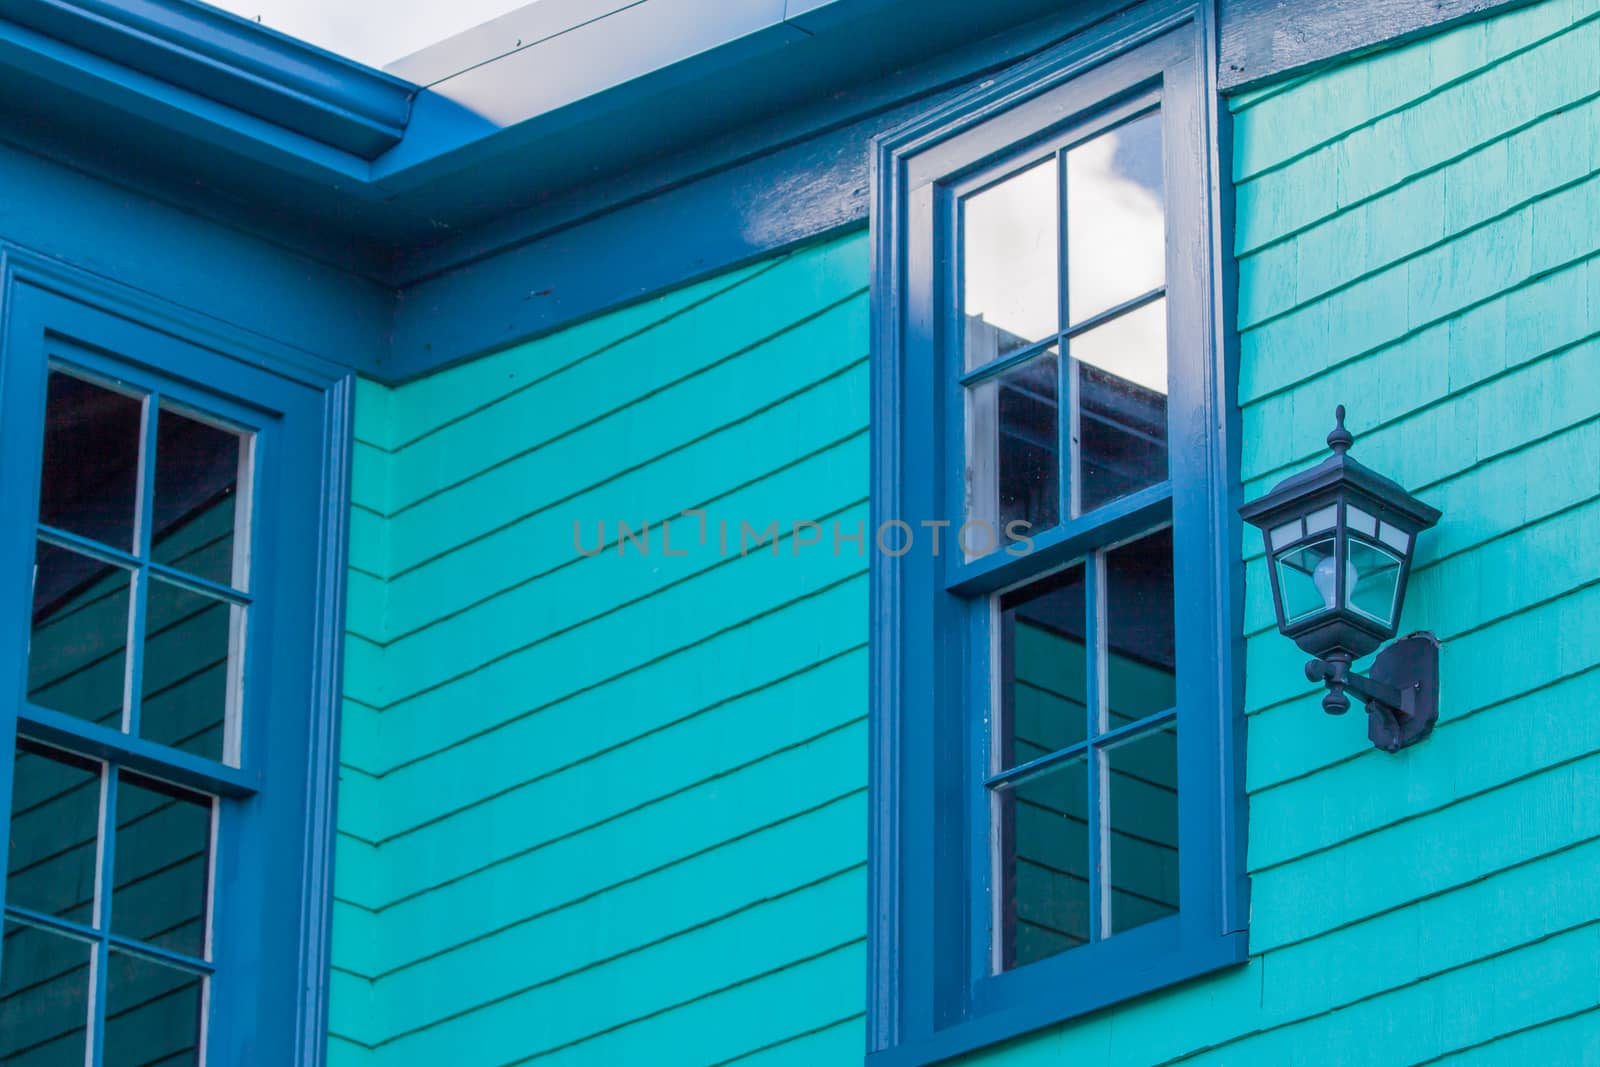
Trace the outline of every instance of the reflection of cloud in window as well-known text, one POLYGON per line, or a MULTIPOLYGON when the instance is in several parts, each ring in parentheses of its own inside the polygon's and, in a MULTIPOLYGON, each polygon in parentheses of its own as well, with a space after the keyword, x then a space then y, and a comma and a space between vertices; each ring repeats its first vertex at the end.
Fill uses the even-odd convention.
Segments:
POLYGON ((1163 299, 1117 317, 1070 340, 1069 348, 1074 358, 1103 369, 1123 379, 1162 394, 1168 391, 1167 376, 1165 300, 1163 299))
POLYGON ((1057 199, 1056 164, 1051 159, 967 199, 964 205, 964 314, 982 318, 987 325, 1026 341, 1039 340, 1056 333, 1058 304, 1056 219, 1057 199))
MULTIPOLYGON (((1077 323, 1164 285, 1165 263, 1160 117, 1152 114, 1071 148, 1067 167, 1068 312, 1077 323)), ((987 353, 990 357, 1051 335, 1057 331, 1057 168, 1051 159, 967 199, 964 206, 964 313, 979 318, 999 339, 987 353)), ((1157 307, 1110 322, 1072 346, 1077 356, 1149 389, 1166 392, 1165 322, 1157 307)), ((969 345, 981 335, 968 331, 969 345)))
MULTIPOLYGON (((1152 116, 1127 125, 1070 150, 1068 160, 1069 313, 1078 322, 1148 292, 1165 283, 1159 118, 1152 116)), ((1165 323, 1163 314, 1133 314, 1101 328, 1116 335, 1115 346, 1097 342, 1085 356, 1117 375, 1162 392, 1166 390, 1165 323)))

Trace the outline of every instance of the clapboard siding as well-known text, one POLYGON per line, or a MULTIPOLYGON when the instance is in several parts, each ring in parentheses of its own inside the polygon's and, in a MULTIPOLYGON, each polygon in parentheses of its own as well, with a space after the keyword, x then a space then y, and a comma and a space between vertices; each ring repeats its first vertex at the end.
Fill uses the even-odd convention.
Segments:
POLYGON ((334 1063, 415 1064, 804 1062, 816 1049, 862 1048, 866 786, 866 558, 850 543, 833 552, 832 524, 851 534, 867 519, 867 240, 861 233, 771 259, 393 391, 362 383, 358 419, 332 1017, 334 1063), (739 553, 740 521, 759 531, 777 521, 779 544, 739 553), (821 523, 823 544, 796 548, 793 522, 821 523), (679 512, 705 508, 708 537, 679 512), (710 1025, 730 1011, 746 1017, 738 1026, 710 1025), (650 532, 625 543, 619 523, 650 532))
MULTIPOLYGON (((332 1015, 334 1064, 847 1064, 863 1047, 866 602, 865 558, 827 550, 833 521, 849 532, 866 517, 866 240, 856 235, 765 261, 393 391, 364 384, 359 399, 332 1015), (738 520, 822 523, 823 548, 738 555, 738 520), (667 555, 662 521, 703 506, 712 537, 680 517, 667 555), (731 555, 717 548, 717 522, 733 522, 731 555), (619 520, 651 533, 624 545, 619 520)), ((1360 718, 1323 716, 1294 647, 1276 634, 1258 541, 1244 539, 1252 958, 1246 965, 968 1057, 989 1064, 1580 1062, 1595 1056, 1600 960, 1600 609, 1600 252, 1600 0, 1547 0, 1234 99, 1243 481, 1250 497, 1319 456, 1335 402, 1349 403, 1357 453, 1446 512, 1422 543, 1403 624, 1443 638, 1444 715, 1429 742, 1393 757, 1369 747, 1360 718)), ((1019 710, 1037 717, 1055 698, 1040 690, 1019 710)))
POLYGON ((1600 850, 1600 575, 1591 550, 1600 534, 1600 25, 1596 0, 1549 0, 1234 101, 1243 476, 1247 498, 1318 459, 1336 402, 1349 404, 1356 454, 1445 510, 1441 526, 1422 538, 1402 629, 1432 629, 1444 640, 1442 722, 1427 743, 1393 756, 1371 749, 1360 716, 1326 717, 1299 669, 1305 656, 1276 633, 1259 537, 1245 536, 1251 962, 1247 966, 970 1057, 987 1064, 1579 1063, 1595 1058, 1594 1018, 1600 995, 1600 898, 1591 875, 1600 850))

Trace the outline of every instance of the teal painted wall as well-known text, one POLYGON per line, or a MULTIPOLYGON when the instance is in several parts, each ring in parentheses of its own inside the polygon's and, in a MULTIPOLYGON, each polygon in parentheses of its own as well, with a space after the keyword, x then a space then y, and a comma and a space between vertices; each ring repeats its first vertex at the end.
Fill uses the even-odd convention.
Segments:
POLYGON ((859 1056, 864 1008, 866 559, 848 542, 834 555, 831 523, 850 533, 867 517, 868 243, 861 233, 753 266, 393 391, 367 386, 359 398, 332 1020, 334 1065, 839 1063, 859 1056), (739 555, 739 527, 822 523, 822 544, 739 555), (618 521, 651 524, 649 555, 615 549, 618 521), (711 526, 704 546, 694 517, 670 526, 672 557, 664 556, 660 521, 702 506, 711 526), (574 522, 591 550, 601 521, 611 548, 588 558, 574 548, 574 522), (720 553, 719 522, 730 522, 730 551, 720 553))
MULTIPOLYGON (((716 520, 753 523, 865 519, 867 244, 859 234, 739 271, 394 391, 361 393, 338 877, 333 1053, 336 1067, 453 1064, 846 1064, 860 1062, 864 995, 865 559, 824 549, 725 559, 716 550, 716 520), (582 557, 571 544, 574 519, 592 547, 596 523, 650 520, 652 553, 582 557), (714 526, 707 546, 686 519, 663 557, 659 520, 703 504, 714 526)), ((1600 15, 1598 0, 1549 0, 1234 100, 1243 476, 1251 496, 1319 455, 1335 401, 1350 404, 1357 454, 1446 511, 1423 543, 1404 624, 1443 638, 1443 720, 1428 743, 1392 757, 1368 747, 1361 717, 1327 718, 1300 672, 1300 654, 1274 632, 1257 541, 1246 538, 1252 960, 1241 967, 969 1057, 983 1064, 1571 1063, 1600 1060, 1600 571, 1600 15)))

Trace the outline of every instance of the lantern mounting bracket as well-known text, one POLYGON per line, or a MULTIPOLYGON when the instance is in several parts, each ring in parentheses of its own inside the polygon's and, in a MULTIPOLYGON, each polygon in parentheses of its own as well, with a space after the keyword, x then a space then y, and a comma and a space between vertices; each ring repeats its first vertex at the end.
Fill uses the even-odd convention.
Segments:
POLYGON ((1432 633, 1420 632, 1394 642, 1375 657, 1369 676, 1350 671, 1352 657, 1341 652, 1310 661, 1306 667, 1307 680, 1324 682, 1329 690, 1322 700, 1324 711, 1340 716, 1350 709, 1350 694, 1363 702, 1367 708, 1369 737, 1376 747, 1392 753, 1426 738, 1433 728, 1438 716, 1438 640, 1432 633))

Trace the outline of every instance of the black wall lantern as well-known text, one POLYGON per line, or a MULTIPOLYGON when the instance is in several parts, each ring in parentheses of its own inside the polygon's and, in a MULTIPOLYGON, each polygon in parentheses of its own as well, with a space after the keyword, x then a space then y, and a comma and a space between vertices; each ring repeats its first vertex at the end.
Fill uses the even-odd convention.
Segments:
POLYGON ((1438 643, 1431 633, 1414 634, 1396 642, 1374 659, 1369 677, 1353 673, 1350 664, 1395 636, 1418 533, 1436 524, 1440 512, 1347 455, 1354 438, 1344 427, 1345 409, 1340 405, 1327 443, 1334 454, 1316 467, 1293 476, 1241 510, 1242 517, 1263 532, 1279 630, 1315 658, 1305 669, 1309 680, 1325 682, 1324 710, 1335 715, 1347 712, 1352 694, 1368 707, 1370 740, 1391 753, 1426 737, 1438 717, 1438 643))

